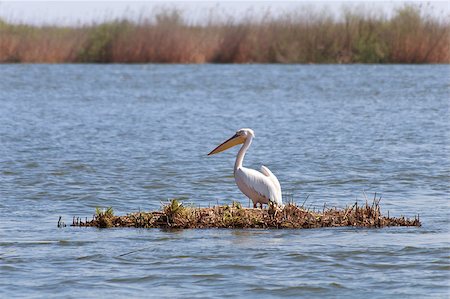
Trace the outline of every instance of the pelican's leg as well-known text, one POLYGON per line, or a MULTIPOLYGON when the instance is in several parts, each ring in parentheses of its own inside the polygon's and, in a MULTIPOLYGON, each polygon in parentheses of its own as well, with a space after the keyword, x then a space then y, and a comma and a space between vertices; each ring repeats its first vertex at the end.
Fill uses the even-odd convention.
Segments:
POLYGON ((253 208, 255 208, 256 210, 257 206, 257 203, 254 202, 253 204, 253 208))

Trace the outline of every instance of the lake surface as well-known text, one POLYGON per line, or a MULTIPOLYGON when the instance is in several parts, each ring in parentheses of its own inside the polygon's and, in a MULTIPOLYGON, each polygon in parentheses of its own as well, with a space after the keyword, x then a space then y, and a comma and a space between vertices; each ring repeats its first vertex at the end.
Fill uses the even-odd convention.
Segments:
POLYGON ((445 65, 389 66, 364 65, 0 65, 0 294, 2 298, 53 297, 79 298, 96 297, 220 298, 227 297, 302 297, 395 298, 419 297, 448 298, 450 294, 450 166, 449 129, 450 67, 445 65), (256 136, 243 165, 259 169, 261 164, 268 166, 279 178, 283 190, 292 193, 295 201, 308 207, 322 209, 323 205, 342 207, 381 195, 382 212, 411 217, 419 213, 423 224, 421 228, 274 230, 233 230, 219 229, 193 230, 57 228, 58 217, 70 225, 73 216, 92 217, 96 207, 113 207, 116 214, 159 209, 162 203, 174 197, 201 206, 230 203, 235 199, 247 206, 248 202, 235 186, 232 172, 237 148, 208 158, 207 153, 242 127, 254 128, 256 136))

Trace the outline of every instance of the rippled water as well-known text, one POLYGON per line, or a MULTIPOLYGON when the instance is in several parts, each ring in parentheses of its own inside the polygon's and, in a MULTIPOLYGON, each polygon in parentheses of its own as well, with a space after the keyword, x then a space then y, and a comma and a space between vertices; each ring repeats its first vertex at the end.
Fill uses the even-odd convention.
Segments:
POLYGON ((450 249, 449 66, 398 66, 354 65, 348 66, 206 65, 0 65, 0 296, 5 297, 171 297, 350 297, 449 297, 450 293, 450 249), (374 191, 382 196, 382 210, 396 216, 421 214, 422 228, 274 230, 192 230, 56 228, 59 215, 69 224, 74 216, 91 216, 97 206, 114 208, 116 214, 160 208, 161 201, 176 197, 201 206, 230 203, 232 199, 248 204, 235 185, 232 173, 236 149, 211 157, 205 155, 241 127, 252 127, 257 135, 245 159, 245 166, 257 168, 264 163, 278 176, 283 189, 293 193, 296 201, 311 207, 342 206, 373 197, 374 191))

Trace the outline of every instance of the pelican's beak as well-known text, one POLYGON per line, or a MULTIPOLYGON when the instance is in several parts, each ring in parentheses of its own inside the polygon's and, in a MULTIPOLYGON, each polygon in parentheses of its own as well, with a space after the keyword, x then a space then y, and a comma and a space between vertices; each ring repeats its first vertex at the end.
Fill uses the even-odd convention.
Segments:
POLYGON ((245 142, 245 138, 236 134, 235 135, 221 144, 208 154, 208 156, 211 155, 219 153, 239 144, 241 144, 245 142))

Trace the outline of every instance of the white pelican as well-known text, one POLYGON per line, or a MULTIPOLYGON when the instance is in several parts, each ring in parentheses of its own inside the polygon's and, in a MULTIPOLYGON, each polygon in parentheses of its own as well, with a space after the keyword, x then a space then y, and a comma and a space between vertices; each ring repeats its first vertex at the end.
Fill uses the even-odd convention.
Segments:
POLYGON ((239 151, 236 160, 234 168, 234 173, 235 181, 241 192, 253 201, 254 208, 256 208, 259 202, 261 209, 263 204, 267 204, 271 202, 279 206, 283 206, 282 201, 281 187, 279 182, 275 175, 265 166, 261 166, 261 172, 256 171, 256 170, 243 167, 243 160, 247 150, 250 146, 255 135, 253 130, 246 128, 237 131, 235 135, 221 144, 208 154, 207 156, 218 153, 237 145, 243 143, 243 145, 239 151))

